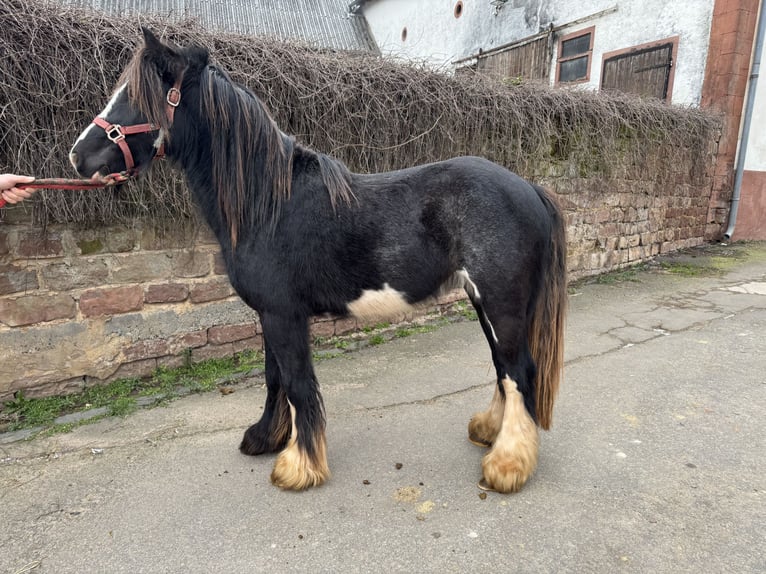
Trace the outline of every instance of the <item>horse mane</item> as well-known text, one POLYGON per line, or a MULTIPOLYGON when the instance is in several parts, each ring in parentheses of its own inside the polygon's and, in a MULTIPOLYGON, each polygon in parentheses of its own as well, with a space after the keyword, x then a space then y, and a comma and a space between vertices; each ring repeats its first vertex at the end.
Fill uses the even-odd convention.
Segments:
MULTIPOLYGON (((228 224, 232 245, 236 246, 241 229, 248 225, 258 225, 273 232, 280 216, 282 204, 291 197, 294 155, 298 147, 316 157, 323 182, 334 210, 341 203, 349 203, 353 197, 350 185, 350 171, 340 162, 330 157, 299 146, 293 138, 281 132, 263 104, 249 89, 234 82, 226 71, 213 64, 203 66, 200 76, 200 112, 207 124, 210 135, 212 181, 223 220, 228 224)), ((123 73, 121 83, 127 84, 129 99, 151 122, 169 132, 170 127, 165 111, 165 94, 159 74, 150 61, 148 50, 142 46, 123 73)), ((199 50, 204 57, 200 60, 207 64, 207 51, 196 48, 188 48, 184 50, 199 50)), ((170 71, 173 78, 185 72, 184 67, 170 71)), ((175 59, 176 66, 184 59, 175 59)), ((174 62, 165 62, 172 67, 174 62)))

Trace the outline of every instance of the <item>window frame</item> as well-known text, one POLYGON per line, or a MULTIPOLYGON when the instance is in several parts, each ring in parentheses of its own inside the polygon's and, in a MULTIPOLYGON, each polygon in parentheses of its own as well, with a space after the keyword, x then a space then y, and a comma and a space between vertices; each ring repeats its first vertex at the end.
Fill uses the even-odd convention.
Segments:
POLYGON ((591 77, 591 72, 593 57, 593 51, 595 32, 595 25, 561 36, 558 41, 557 48, 555 86, 564 86, 575 85, 589 82, 591 77), (586 74, 584 78, 570 81, 560 81, 561 64, 570 61, 581 58, 587 56, 586 74), (564 42, 590 34, 589 50, 574 55, 562 58, 561 55, 564 42))
POLYGON ((672 44, 671 55, 671 63, 668 74, 667 83, 667 91, 665 99, 659 101, 664 101, 667 103, 672 103, 673 90, 678 51, 680 40, 680 34, 662 39, 636 45, 629 47, 604 53, 602 57, 601 74, 598 89, 602 91, 602 79, 604 75, 604 70, 608 60, 634 52, 664 46, 662 45, 672 44))

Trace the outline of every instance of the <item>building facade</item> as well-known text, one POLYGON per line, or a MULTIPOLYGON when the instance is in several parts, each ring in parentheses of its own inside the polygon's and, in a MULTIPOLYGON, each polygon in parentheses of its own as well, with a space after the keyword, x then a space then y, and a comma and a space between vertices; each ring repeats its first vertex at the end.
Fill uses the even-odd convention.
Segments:
POLYGON ((693 0, 673 3, 666 0, 443 0, 356 0, 349 5, 351 12, 363 14, 382 54, 404 60, 424 62, 435 68, 458 73, 469 69, 495 75, 507 81, 533 81, 573 89, 617 90, 660 99, 672 104, 699 106, 715 111, 723 120, 710 207, 709 239, 766 239, 766 131, 757 128, 766 122, 766 87, 757 83, 764 42, 758 43, 759 15, 763 13, 763 0, 693 0), (728 224, 720 220, 729 214, 728 224))
POLYGON ((590 0, 461 0, 369 0, 360 7, 383 54, 408 59, 425 61, 437 68, 463 68, 489 69, 505 77, 544 80, 552 84, 609 89, 630 86, 675 103, 687 105, 699 105, 708 47, 714 0, 696 0, 692 2, 590 0), (537 60, 533 70, 513 66, 516 60, 528 61, 537 60), (540 58, 530 58, 531 45, 539 46, 540 58))

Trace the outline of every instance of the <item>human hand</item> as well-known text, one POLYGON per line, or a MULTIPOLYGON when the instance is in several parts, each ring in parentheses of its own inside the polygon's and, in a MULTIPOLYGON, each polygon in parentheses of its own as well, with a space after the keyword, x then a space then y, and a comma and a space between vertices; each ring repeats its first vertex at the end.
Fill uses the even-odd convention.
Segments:
POLYGON ((35 179, 34 177, 11 174, 0 174, 0 198, 2 198, 0 205, 7 203, 15 204, 29 198, 35 193, 36 189, 22 189, 16 186, 25 183, 31 183, 35 179))

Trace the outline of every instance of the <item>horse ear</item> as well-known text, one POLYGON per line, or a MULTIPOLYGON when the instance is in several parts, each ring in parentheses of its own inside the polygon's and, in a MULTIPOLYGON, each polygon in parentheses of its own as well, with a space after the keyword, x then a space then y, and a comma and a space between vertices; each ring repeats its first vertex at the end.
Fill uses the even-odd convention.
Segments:
POLYGON ((148 57, 153 62, 161 76, 169 75, 174 75, 179 66, 180 55, 178 51, 175 47, 165 44, 148 28, 142 26, 142 30, 144 41, 144 50, 148 57))
POLYGON ((168 50, 169 47, 162 43, 156 35, 148 28, 141 26, 144 41, 145 49, 146 50, 154 55, 158 55, 168 50))

